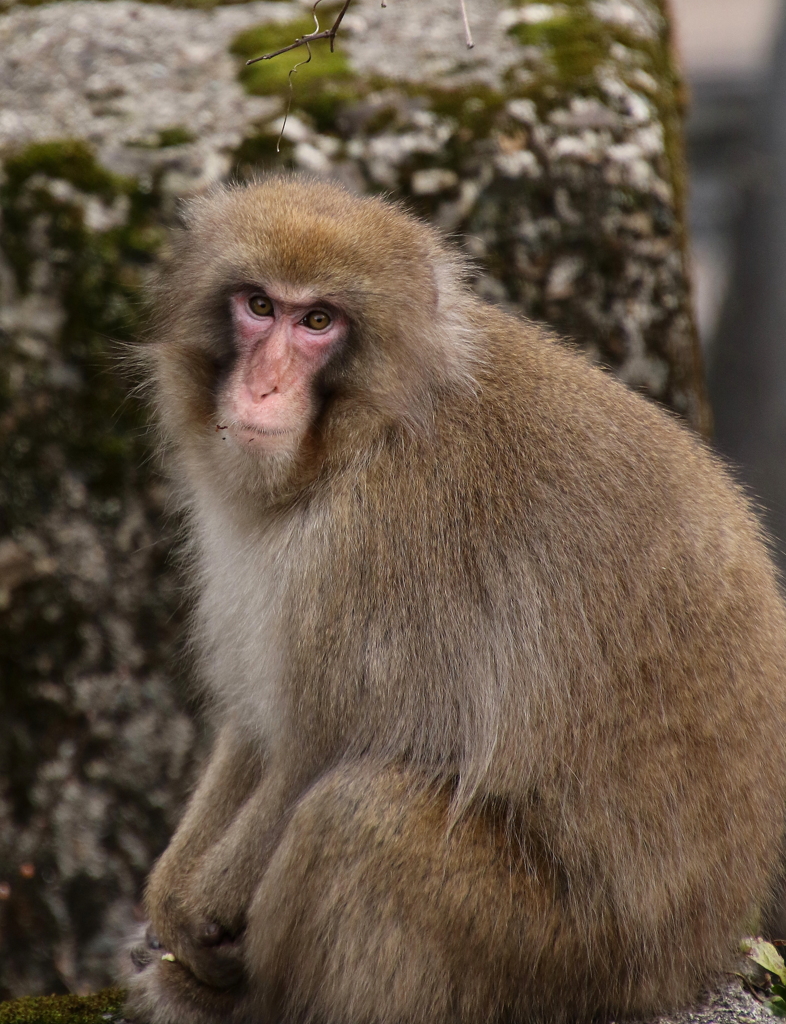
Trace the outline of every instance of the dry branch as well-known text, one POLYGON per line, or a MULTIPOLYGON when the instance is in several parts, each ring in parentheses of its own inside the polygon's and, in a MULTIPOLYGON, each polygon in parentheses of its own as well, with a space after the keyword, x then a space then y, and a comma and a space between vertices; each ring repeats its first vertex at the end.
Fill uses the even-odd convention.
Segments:
POLYGON ((250 65, 263 60, 267 60, 305 45, 320 39, 329 39, 331 52, 334 50, 334 41, 341 23, 352 1, 346 0, 343 5, 330 29, 319 31, 316 9, 321 0, 317 0, 313 9, 317 29, 314 33, 310 33, 298 38, 295 42, 270 53, 248 60, 245 64, 250 65))
MULTIPOLYGON (((308 46, 313 42, 322 39, 329 39, 331 52, 333 52, 335 39, 342 21, 353 0, 345 0, 343 5, 330 29, 320 30, 317 15, 317 7, 321 0, 316 0, 313 10, 316 26, 316 31, 299 37, 292 43, 267 54, 246 61, 247 66, 264 60, 268 60, 302 46, 308 46)), ((465 34, 467 48, 471 50, 474 46, 465 0, 459 0, 465 34)), ((382 7, 388 6, 383 0, 382 7)))

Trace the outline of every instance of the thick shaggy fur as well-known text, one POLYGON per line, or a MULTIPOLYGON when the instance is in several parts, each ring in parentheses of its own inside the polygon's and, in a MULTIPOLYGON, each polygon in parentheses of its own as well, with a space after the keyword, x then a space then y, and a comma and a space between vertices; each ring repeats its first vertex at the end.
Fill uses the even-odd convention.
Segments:
POLYGON ((197 204, 160 289, 159 335, 151 349, 158 408, 191 523, 199 599, 194 632, 219 729, 215 754, 177 833, 149 881, 148 907, 154 929, 178 962, 137 956, 128 1012, 152 1024, 318 1020, 324 1024, 460 1024, 654 1014, 684 1002, 726 965, 747 919, 765 899, 777 860, 786 804, 786 619, 771 565, 749 505, 717 461, 672 419, 532 326, 478 302, 462 285, 462 267, 435 233, 394 206, 302 179, 272 178, 250 188, 225 190, 197 204), (319 412, 299 449, 268 459, 223 441, 216 429, 216 398, 234 353, 226 297, 235 287, 276 281, 309 286, 344 309, 350 324, 347 346, 316 382, 319 412), (206 941, 208 922, 219 923, 223 942, 206 941))

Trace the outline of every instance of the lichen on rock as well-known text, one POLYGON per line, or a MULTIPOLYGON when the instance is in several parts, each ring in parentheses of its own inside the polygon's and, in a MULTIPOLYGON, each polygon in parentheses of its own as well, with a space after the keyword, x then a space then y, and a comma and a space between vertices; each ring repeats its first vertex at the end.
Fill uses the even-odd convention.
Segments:
POLYGON ((0 661, 4 728, 0 734, 0 993, 61 990, 109 981, 113 947, 132 924, 142 880, 173 826, 192 752, 195 731, 172 689, 177 600, 174 582, 162 574, 168 552, 161 482, 139 468, 149 458, 141 409, 127 400, 127 385, 113 371, 121 341, 133 338, 139 323, 139 284, 163 237, 151 213, 158 203, 156 193, 99 165, 83 141, 34 143, 6 158, 0 194, 0 348, 3 370, 0 394, 0 661))

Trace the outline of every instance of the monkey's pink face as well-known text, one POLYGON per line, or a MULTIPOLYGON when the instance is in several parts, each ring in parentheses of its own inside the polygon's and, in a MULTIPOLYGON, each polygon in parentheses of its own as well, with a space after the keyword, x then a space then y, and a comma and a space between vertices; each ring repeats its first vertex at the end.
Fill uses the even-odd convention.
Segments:
POLYGON ((218 428, 240 445, 264 452, 290 451, 307 431, 315 413, 315 382, 317 375, 345 339, 348 324, 337 310, 307 294, 278 289, 245 287, 232 295, 231 306, 237 357, 218 399, 218 428))

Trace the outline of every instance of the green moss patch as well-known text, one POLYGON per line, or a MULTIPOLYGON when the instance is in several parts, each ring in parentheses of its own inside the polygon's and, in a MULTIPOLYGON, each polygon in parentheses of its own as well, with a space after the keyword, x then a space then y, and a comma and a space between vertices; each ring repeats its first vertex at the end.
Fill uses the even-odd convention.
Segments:
MULTIPOLYGON (((605 21, 593 13, 588 0, 563 0, 555 6, 555 17, 532 23, 520 22, 508 29, 508 34, 525 46, 535 47, 543 52, 544 64, 538 86, 539 91, 549 84, 573 91, 594 91, 596 72, 603 63, 611 62, 624 78, 626 67, 612 54, 615 44, 622 45, 640 58, 640 66, 654 74, 661 74, 666 70, 670 84, 672 70, 667 35, 667 18, 662 18, 662 33, 658 39, 650 39, 640 36, 623 25, 605 21)), ((513 6, 525 8, 530 4, 528 0, 513 6)))
POLYGON ((182 125, 163 129, 148 138, 127 144, 137 148, 150 149, 157 149, 185 145, 196 141, 196 136, 182 125))
POLYGON ((552 63, 558 79, 563 83, 589 80, 600 61, 607 56, 611 36, 606 27, 582 7, 577 5, 571 13, 533 24, 520 23, 509 29, 509 33, 523 45, 536 46, 545 50, 552 63))
POLYGON ((293 146, 287 139, 279 139, 279 132, 260 132, 245 139, 233 154, 232 176, 242 179, 251 179, 259 171, 279 171, 283 168, 292 169, 294 165, 291 157, 293 146))
POLYGON ((94 995, 82 997, 72 995, 40 997, 27 997, 0 1004, 0 1024, 108 1024, 120 1020, 124 994, 121 989, 114 988, 104 990, 94 995))
POLYGON ((63 385, 51 387, 51 364, 31 356, 15 354, 25 375, 22 383, 9 390, 9 381, 0 379, 0 496, 0 529, 3 533, 45 511, 57 486, 58 468, 47 471, 46 453, 58 447, 97 497, 113 496, 128 463, 142 456, 133 443, 139 427, 125 398, 127 387, 112 370, 120 350, 117 343, 132 340, 139 326, 141 280, 163 237, 155 217, 158 201, 155 190, 113 175, 98 165, 90 149, 79 140, 35 144, 6 160, 0 200, 4 228, 0 245, 14 273, 20 297, 31 291, 31 277, 43 255, 52 270, 52 287, 65 314, 55 352, 63 385), (89 224, 91 201, 106 224, 89 224), (43 229, 46 239, 42 253, 40 236, 43 229))
POLYGON ((162 129, 158 134, 158 145, 160 148, 183 145, 196 141, 196 136, 187 129, 181 126, 174 126, 174 127, 162 129))

